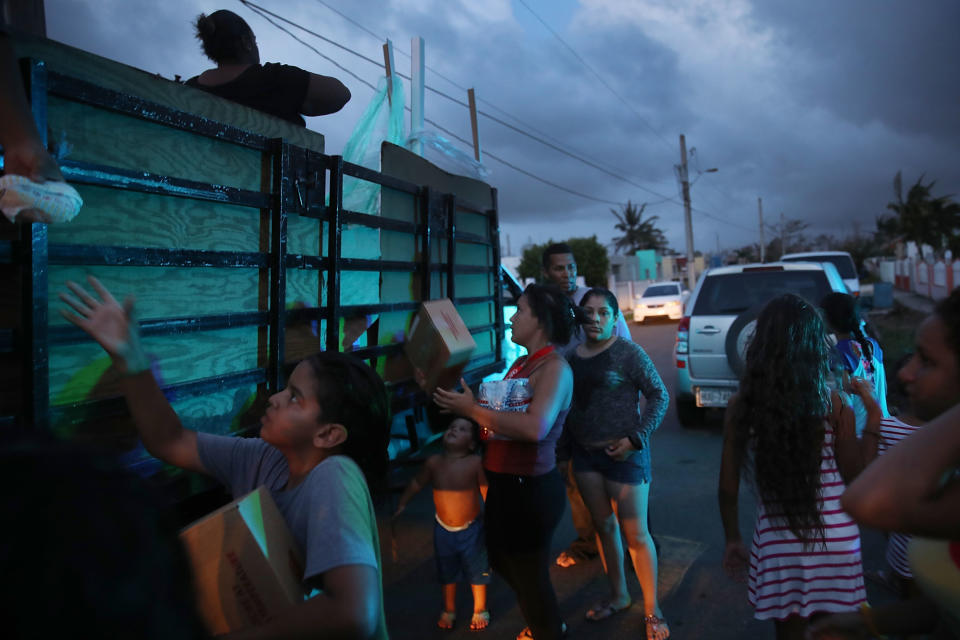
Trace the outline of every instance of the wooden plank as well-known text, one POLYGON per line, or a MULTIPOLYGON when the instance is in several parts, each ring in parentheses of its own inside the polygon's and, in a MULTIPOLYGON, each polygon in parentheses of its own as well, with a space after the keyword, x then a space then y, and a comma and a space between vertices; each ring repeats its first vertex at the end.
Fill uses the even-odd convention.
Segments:
POLYGON ((315 256, 323 255, 321 251, 322 244, 321 239, 326 234, 326 224, 315 218, 309 218, 297 215, 289 215, 287 227, 288 254, 299 254, 315 256))
POLYGON ((50 96, 48 103, 48 123, 54 142, 69 149, 67 159, 98 164, 256 191, 269 191, 269 167, 264 167, 260 152, 233 144, 82 104, 50 96))
POLYGON ((49 275, 50 325, 67 324, 56 310, 65 306, 57 298, 58 293, 66 290, 65 281, 71 280, 85 284, 87 274, 98 277, 120 301, 129 295, 135 296, 137 313, 141 319, 219 314, 223 313, 264 310, 259 303, 258 270, 251 268, 211 268, 139 267, 91 267, 51 266, 49 275))
MULTIPOLYGON (((242 327, 217 331, 193 333, 188 336, 170 336, 148 337, 143 339, 144 350, 154 359, 161 383, 170 384, 238 372, 257 367, 259 341, 257 327, 242 327)), ((117 374, 107 364, 103 351, 96 343, 87 342, 78 344, 50 347, 50 395, 52 404, 60 405, 113 396, 120 394, 117 374)))
POLYGON ((89 244, 105 246, 134 246, 160 248, 250 252, 260 251, 260 210, 245 207, 86 185, 75 185, 84 201, 83 213, 67 225, 54 225, 49 228, 50 243, 89 244))

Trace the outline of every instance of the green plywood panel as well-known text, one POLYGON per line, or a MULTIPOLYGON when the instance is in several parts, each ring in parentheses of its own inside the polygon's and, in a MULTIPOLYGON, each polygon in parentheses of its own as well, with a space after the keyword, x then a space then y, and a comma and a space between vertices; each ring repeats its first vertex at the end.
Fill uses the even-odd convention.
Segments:
POLYGON ((48 121, 54 140, 69 147, 67 159, 221 185, 254 191, 268 191, 270 186, 270 165, 262 166, 262 154, 258 151, 131 117, 54 97, 48 99, 48 121))
POLYGON ((326 224, 315 218, 309 218, 297 215, 289 215, 287 222, 287 251, 291 254, 301 254, 315 256, 321 256, 321 247, 325 246, 326 231, 326 224))
POLYGON ((406 192, 384 187, 381 192, 381 217, 410 222, 417 222, 417 216, 416 199, 414 195, 406 192))
POLYGON ((49 241, 53 243, 74 244, 90 244, 104 246, 132 246, 160 248, 249 252, 259 252, 261 233, 261 214, 259 210, 239 206, 85 185, 76 185, 84 201, 83 213, 67 225, 53 225, 49 227, 49 241))
POLYGON ((209 315, 255 311, 259 310, 259 270, 250 268, 186 268, 162 267, 95 267, 51 266, 49 272, 49 288, 51 304, 50 324, 67 324, 55 310, 65 306, 57 300, 57 293, 66 290, 65 280, 85 283, 88 273, 101 280, 119 301, 132 294, 136 299, 136 309, 140 319, 209 315))
POLYGON ((490 264, 492 259, 491 254, 491 249, 487 246, 473 243, 457 242, 456 249, 455 264, 459 265, 486 266, 490 264))
POLYGON ((474 234, 488 240, 490 235, 490 225, 487 217, 483 215, 461 210, 455 211, 455 221, 458 231, 466 232, 474 234))
MULTIPOLYGON (((251 369, 258 366, 259 335, 256 327, 241 327, 232 329, 167 336, 145 337, 143 343, 146 351, 156 362, 162 384, 171 384, 251 369)), ((119 391, 116 374, 110 370, 103 370, 90 366, 105 357, 101 348, 93 342, 50 347, 50 401, 56 405, 118 395, 119 391)))

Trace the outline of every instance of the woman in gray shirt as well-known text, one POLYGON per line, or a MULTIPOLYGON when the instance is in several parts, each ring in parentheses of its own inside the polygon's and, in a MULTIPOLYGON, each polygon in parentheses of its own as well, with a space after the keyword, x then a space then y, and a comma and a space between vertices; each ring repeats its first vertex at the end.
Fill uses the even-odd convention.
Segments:
POLYGON ((575 378, 572 408, 566 422, 566 438, 572 447, 573 471, 597 530, 612 592, 610 601, 599 604, 588 611, 587 620, 601 620, 628 608, 631 602, 624 575, 624 557, 620 532, 622 528, 643 593, 647 640, 662 640, 670 634, 656 598, 657 558, 653 541, 646 526, 649 489, 651 479, 649 437, 662 421, 669 402, 667 391, 652 361, 640 346, 612 334, 620 312, 616 298, 609 290, 597 288, 587 293, 580 303, 589 319, 583 327, 587 339, 568 358, 575 378), (640 394, 646 401, 642 414, 638 411, 640 394))

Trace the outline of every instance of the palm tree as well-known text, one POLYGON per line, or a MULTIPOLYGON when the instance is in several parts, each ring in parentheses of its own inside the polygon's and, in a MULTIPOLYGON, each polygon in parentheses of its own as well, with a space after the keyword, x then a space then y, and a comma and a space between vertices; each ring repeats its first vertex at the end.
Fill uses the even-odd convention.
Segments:
POLYGON ((952 201, 952 195, 934 197, 931 193, 936 181, 923 185, 923 175, 909 189, 905 200, 902 192, 901 171, 894 177, 894 193, 896 200, 888 203, 887 207, 895 216, 878 219, 877 224, 879 232, 888 237, 896 237, 915 242, 919 245, 926 244, 939 251, 949 248, 956 253, 960 248, 960 205, 952 201))
POLYGON ((618 221, 614 228, 625 235, 613 239, 615 250, 627 249, 627 253, 633 254, 637 251, 646 249, 661 250, 667 248, 667 241, 662 231, 655 224, 659 216, 652 216, 643 221, 643 213, 646 206, 646 202, 637 207, 629 201, 625 205, 621 205, 621 211, 610 209, 618 221))

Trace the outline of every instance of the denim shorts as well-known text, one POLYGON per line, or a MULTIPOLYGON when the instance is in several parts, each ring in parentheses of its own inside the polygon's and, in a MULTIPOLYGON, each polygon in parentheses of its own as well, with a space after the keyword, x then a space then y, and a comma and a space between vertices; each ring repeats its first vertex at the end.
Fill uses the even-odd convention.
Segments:
POLYGON ((651 482, 651 467, 649 445, 640 450, 634 452, 622 462, 611 457, 602 449, 588 449, 577 443, 573 443, 572 465, 574 472, 598 472, 606 479, 624 484, 634 485, 647 483, 651 482))
POLYGON ((486 548, 482 515, 472 522, 466 529, 452 532, 444 528, 439 522, 435 523, 434 539, 435 560, 440 584, 452 584, 462 580, 472 585, 490 584, 490 572, 486 548))

